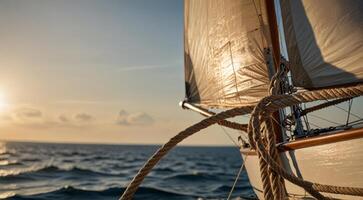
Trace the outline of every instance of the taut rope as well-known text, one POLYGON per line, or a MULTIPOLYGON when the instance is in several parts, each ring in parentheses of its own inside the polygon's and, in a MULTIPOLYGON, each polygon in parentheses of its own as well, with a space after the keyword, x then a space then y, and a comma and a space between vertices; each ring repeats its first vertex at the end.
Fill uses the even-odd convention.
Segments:
MULTIPOLYGON (((251 144, 256 150, 259 156, 265 163, 264 168, 270 168, 278 175, 303 188, 313 196, 318 199, 328 199, 318 192, 322 192, 351 195, 363 196, 363 188, 345 187, 341 187, 329 185, 318 184, 303 180, 288 172, 280 166, 270 154, 266 151, 260 131, 261 127, 261 121, 267 122, 267 130, 264 134, 273 134, 269 130, 270 124, 267 119, 272 115, 270 114, 281 108, 317 100, 323 100, 341 98, 351 98, 363 95, 363 84, 351 87, 328 89, 309 91, 288 95, 274 95, 263 98, 254 109, 251 107, 244 107, 234 108, 217 114, 201 121, 189 127, 172 138, 155 153, 145 164, 139 171, 126 189, 120 199, 121 200, 127 200, 131 199, 145 177, 158 162, 174 147, 180 142, 186 138, 197 132, 221 121, 225 119, 250 113, 253 109, 253 112, 249 126, 249 136, 252 143, 251 144)), ((281 188, 280 191, 272 191, 268 199, 275 199, 281 196, 281 188)), ((269 177, 269 173, 261 176, 269 177)))
POLYGON ((180 132, 161 147, 155 153, 145 164, 139 171, 130 183, 124 192, 120 199, 121 200, 131 200, 134 194, 145 177, 160 160, 164 156, 175 146, 186 138, 201 130, 206 128, 223 120, 231 117, 238 116, 250 113, 253 109, 252 105, 251 107, 236 108, 222 112, 213 116, 206 118, 199 122, 195 124, 180 132))

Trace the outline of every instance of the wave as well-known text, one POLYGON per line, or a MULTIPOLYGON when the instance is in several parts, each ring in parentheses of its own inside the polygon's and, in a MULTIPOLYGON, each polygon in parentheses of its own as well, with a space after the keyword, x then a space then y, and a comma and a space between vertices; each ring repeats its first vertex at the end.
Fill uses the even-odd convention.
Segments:
MULTIPOLYGON (((152 154, 157 147, 140 149, 142 147, 98 148, 82 145, 58 145, 26 144, 18 144, 11 147, 11 143, 4 154, 0 154, 0 160, 3 164, 0 168, 0 188, 1 192, 0 199, 6 197, 11 200, 27 200, 64 199, 77 200, 94 199, 99 200, 118 199, 124 190, 123 186, 129 182, 146 160, 148 156, 152 154), (19 164, 8 164, 11 160, 16 160, 19 164), (62 186, 69 185, 67 188, 62 186)), ((165 162, 158 165, 146 179, 141 188, 137 191, 135 199, 168 199, 172 200, 211 199, 217 200, 225 199, 229 192, 239 168, 235 163, 240 163, 240 156, 238 150, 234 156, 228 152, 220 155, 220 149, 208 149, 208 155, 204 148, 191 151, 182 151, 169 155, 165 162), (220 157, 228 157, 232 160, 221 161, 220 157), (188 161, 188 157, 193 158, 188 161)), ((247 196, 254 191, 243 182, 249 182, 245 171, 237 184, 233 198, 241 195, 247 196)))
POLYGON ((37 162, 42 160, 38 158, 22 158, 24 159, 20 159, 24 162, 37 162))
POLYGON ((5 152, 0 152, 0 156, 12 156, 16 155, 16 153, 11 151, 3 151, 5 152))
MULTIPOLYGON (((82 199, 86 199, 90 197, 95 200, 102 199, 102 200, 107 199, 116 199, 121 196, 125 188, 118 187, 114 187, 103 190, 98 191, 92 190, 86 190, 68 186, 62 188, 49 192, 32 195, 19 195, 17 194, 7 199, 10 200, 28 200, 33 199, 31 200, 40 199, 64 199, 71 200, 82 199)), ((191 196, 163 190, 161 189, 149 187, 140 187, 135 195, 135 199, 151 199, 149 200, 157 199, 184 200, 192 199, 196 199, 196 196, 191 196)))
POLYGON ((59 152, 58 154, 63 157, 68 157, 77 156, 84 157, 89 155, 87 153, 79 152, 59 152))
POLYGON ((170 180, 187 181, 218 181, 219 179, 219 177, 214 175, 203 173, 194 173, 190 174, 179 174, 171 176, 165 178, 165 180, 170 180))
MULTIPOLYGON (((216 192, 224 192, 228 191, 227 192, 231 191, 232 187, 233 186, 224 185, 222 185, 220 186, 213 191, 216 192)), ((249 185, 244 185, 238 184, 234 189, 235 191, 244 190, 248 191, 250 187, 249 185)))
POLYGON ((23 165, 22 163, 17 161, 18 160, 0 160, 0 167, 6 167, 15 166, 19 166, 23 165))
POLYGON ((0 175, 0 182, 4 181, 19 180, 35 179, 39 176, 43 179, 47 177, 52 178, 56 176, 61 176, 67 174, 67 177, 72 176, 77 176, 82 177, 86 176, 90 177, 101 176, 125 176, 125 174, 117 173, 117 174, 101 172, 89 169, 84 169, 76 167, 66 168, 62 168, 57 166, 51 165, 48 166, 28 168, 24 169, 13 170, 9 170, 8 173, 4 173, 0 175))
POLYGON ((173 173, 177 171, 169 167, 160 167, 158 168, 153 169, 154 172, 171 173, 173 173))

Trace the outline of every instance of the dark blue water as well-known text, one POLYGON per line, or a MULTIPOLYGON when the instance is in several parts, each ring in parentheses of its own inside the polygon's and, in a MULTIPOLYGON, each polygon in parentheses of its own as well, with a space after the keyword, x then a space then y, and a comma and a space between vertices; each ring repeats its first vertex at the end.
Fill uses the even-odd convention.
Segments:
MULTIPOLYGON (((0 198, 9 199, 72 199, 76 200, 89 199, 118 199, 128 183, 151 154, 156 150, 157 146, 95 145, 64 144, 26 143, 0 143, 0 198)), ((237 148, 231 147, 179 147, 174 150, 156 166, 152 173, 148 176, 136 194, 135 199, 163 199, 178 200, 201 199, 226 199, 242 161, 237 148)), ((248 199, 253 198, 253 192, 249 183, 246 173, 243 173, 234 192, 233 199, 248 199)))

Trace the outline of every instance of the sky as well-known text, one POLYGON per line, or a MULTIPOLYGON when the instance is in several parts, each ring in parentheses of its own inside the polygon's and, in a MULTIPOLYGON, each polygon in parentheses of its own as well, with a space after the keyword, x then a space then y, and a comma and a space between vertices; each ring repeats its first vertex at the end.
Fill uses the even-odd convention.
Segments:
MULTIPOLYGON (((26 1, 20 0, 1 0, 0 6, 0 140, 88 143, 164 144, 171 136, 203 118, 197 114, 182 109, 177 105, 184 97, 183 46, 183 0, 155 0, 151 1, 131 0, 75 0, 59 0, 55 1, 39 0, 26 1)), ((218 126, 198 134, 185 141, 183 144, 200 145, 229 145, 233 144, 218 126)))
MULTIPOLYGON (((182 110, 177 104, 184 99, 183 44, 183 0, 177 0, 59 0, 55 1, 41 0, 1 0, 0 8, 0 140, 85 143, 150 144, 161 144, 188 126, 200 121, 203 117, 190 111, 182 110)), ((226 135, 225 131, 216 125, 191 137, 181 144, 190 145, 234 145, 226 135)), ((238 132, 227 130, 231 137, 237 139, 238 132)), ((326 116, 332 113, 326 112, 326 116)))

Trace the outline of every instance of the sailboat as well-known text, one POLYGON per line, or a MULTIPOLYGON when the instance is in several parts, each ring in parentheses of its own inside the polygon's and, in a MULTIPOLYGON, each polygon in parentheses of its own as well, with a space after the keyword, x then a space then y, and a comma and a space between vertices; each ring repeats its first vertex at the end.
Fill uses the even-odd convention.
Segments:
POLYGON ((184 0, 184 52, 186 97, 180 106, 200 113, 207 118, 179 133, 154 154, 135 177, 126 190, 121 199, 130 199, 143 179, 163 156, 178 143, 187 137, 213 124, 220 124, 240 131, 240 150, 251 185, 259 199, 363 199, 363 132, 362 119, 352 122, 348 119, 346 124, 339 126, 312 129, 305 117, 312 112, 330 107, 343 102, 351 103, 353 99, 363 95, 363 1, 359 0, 224 0, 184 0), (241 115, 250 116, 249 122, 245 124, 227 119, 233 117, 237 118, 241 115), (308 108, 301 107, 309 102, 316 103, 308 108))

